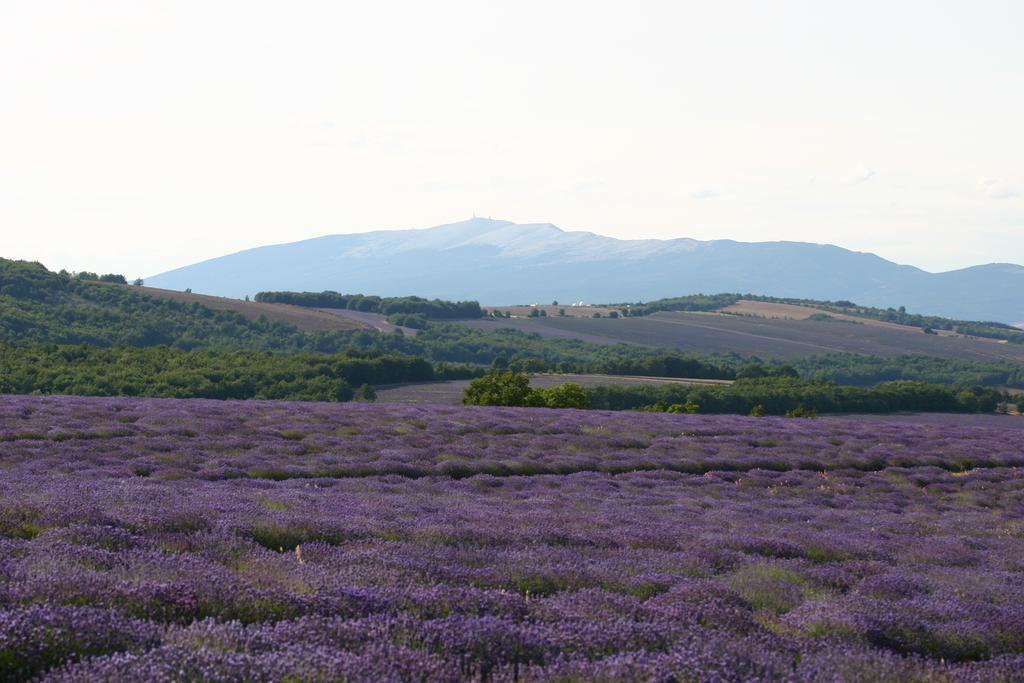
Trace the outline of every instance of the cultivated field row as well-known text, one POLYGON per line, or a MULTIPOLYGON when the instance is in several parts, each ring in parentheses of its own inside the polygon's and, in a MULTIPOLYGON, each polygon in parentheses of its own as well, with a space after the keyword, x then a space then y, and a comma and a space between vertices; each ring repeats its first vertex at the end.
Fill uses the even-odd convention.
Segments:
POLYGON ((0 661, 6 678, 60 681, 281 680, 422 681, 851 680, 1014 681, 1024 667, 1024 460, 1018 430, 839 419, 809 420, 463 407, 30 397, 8 397, 0 405, 0 661))

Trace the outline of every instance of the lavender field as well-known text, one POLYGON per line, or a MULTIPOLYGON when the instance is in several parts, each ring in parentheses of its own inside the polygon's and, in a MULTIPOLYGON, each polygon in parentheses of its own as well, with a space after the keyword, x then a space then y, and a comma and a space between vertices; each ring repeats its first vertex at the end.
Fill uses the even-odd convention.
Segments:
POLYGON ((793 419, 489 408, 4 396, 0 411, 0 679, 71 681, 215 680, 220 681, 438 680, 555 681, 1019 681, 1024 679, 1024 452, 1020 429, 838 419, 793 419))

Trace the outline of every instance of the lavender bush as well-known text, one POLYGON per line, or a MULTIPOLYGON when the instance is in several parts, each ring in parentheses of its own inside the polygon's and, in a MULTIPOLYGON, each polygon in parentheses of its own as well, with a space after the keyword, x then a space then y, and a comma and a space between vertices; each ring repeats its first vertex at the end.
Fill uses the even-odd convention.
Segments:
POLYGON ((0 679, 88 681, 564 680, 1020 681, 1024 663, 1024 460, 1019 430, 834 419, 809 420, 463 407, 17 397, 0 403, 0 679))

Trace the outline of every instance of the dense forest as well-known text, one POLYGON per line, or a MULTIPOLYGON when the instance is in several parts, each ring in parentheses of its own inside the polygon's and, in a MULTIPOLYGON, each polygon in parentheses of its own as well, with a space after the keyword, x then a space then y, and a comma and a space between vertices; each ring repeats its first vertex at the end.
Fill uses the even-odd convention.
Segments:
POLYGON ((256 302, 281 303, 306 307, 341 309, 378 313, 389 316, 400 314, 416 314, 428 319, 456 319, 479 318, 484 315, 477 301, 466 301, 454 302, 435 299, 430 300, 416 296, 396 297, 385 297, 357 294, 343 294, 331 291, 314 292, 266 291, 257 293, 255 297, 256 302))
POLYGON ((188 351, 167 347, 131 348, 106 348, 87 345, 15 344, 0 342, 0 393, 17 394, 37 393, 112 396, 139 396, 189 398, 347 401, 354 397, 356 388, 371 385, 467 378, 481 374, 481 370, 460 366, 434 365, 422 358, 353 351, 342 354, 301 354, 283 355, 249 351, 188 351))
POLYGON ((595 387, 585 390, 592 407, 612 410, 637 409, 668 410, 676 406, 678 412, 802 415, 813 413, 873 413, 903 411, 955 412, 990 412, 1008 398, 1000 391, 979 387, 958 389, 919 382, 897 381, 887 382, 871 387, 853 387, 789 377, 766 377, 737 380, 733 385, 651 385, 595 387))
POLYGON ((470 405, 514 406, 525 407, 593 408, 615 410, 633 409, 668 412, 809 416, 819 413, 853 412, 860 413, 879 413, 900 411, 961 412, 992 412, 1009 397, 1002 392, 980 387, 958 389, 919 382, 895 381, 868 387, 840 386, 830 382, 810 381, 794 377, 785 369, 770 375, 742 378, 729 385, 696 385, 674 384, 591 387, 585 390, 572 382, 548 388, 529 387, 529 378, 525 373, 493 372, 471 382, 464 394, 463 403, 470 405))
POLYGON ((987 386, 1024 388, 1024 365, 1007 362, 987 362, 947 359, 918 355, 906 355, 894 357, 869 356, 847 353, 842 353, 788 360, 790 364, 798 370, 800 376, 808 379, 834 382, 845 385, 870 386, 878 383, 897 380, 922 381, 927 383, 962 386, 980 385, 987 386))

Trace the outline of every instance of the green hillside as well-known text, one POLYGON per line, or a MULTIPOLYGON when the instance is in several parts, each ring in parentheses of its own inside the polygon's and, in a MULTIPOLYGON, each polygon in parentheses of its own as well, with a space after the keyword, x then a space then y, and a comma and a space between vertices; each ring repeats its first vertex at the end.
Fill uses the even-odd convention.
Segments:
MULTIPOLYGON (((363 384, 318 357, 396 357, 421 359, 435 369, 429 377, 419 369, 397 374, 382 373, 364 381, 370 384, 470 375, 490 366, 522 371, 731 379, 779 366, 783 363, 730 354, 708 354, 628 344, 598 344, 571 338, 545 338, 533 333, 507 329, 475 329, 442 321, 429 321, 416 336, 367 330, 303 331, 288 323, 249 318, 233 310, 216 310, 198 302, 178 301, 124 284, 119 276, 76 275, 48 270, 40 264, 0 259, 0 335, 7 379, 0 391, 143 393, 149 395, 175 395, 172 382, 155 367, 162 362, 180 373, 190 366, 195 372, 183 383, 186 395, 278 396, 267 387, 321 374, 330 366, 335 377, 363 384), (167 356, 125 350, 170 348, 167 356), (450 364, 472 364, 477 369, 453 368, 450 364), (254 388, 232 392, 247 381, 254 388), (26 370, 33 363, 47 372, 26 370), (128 367, 137 369, 134 379, 129 376, 128 367), (231 367, 245 368, 233 375, 231 367), (95 349, 112 349, 106 355, 95 349)), ((958 361, 918 355, 884 359, 850 353, 803 358, 789 362, 803 378, 866 386, 889 380, 910 380, 961 386, 978 385, 1024 387, 1024 365, 1008 362, 958 361)), ((716 304, 712 296, 693 305, 716 304)), ((423 301, 409 296, 404 302, 423 301)))

